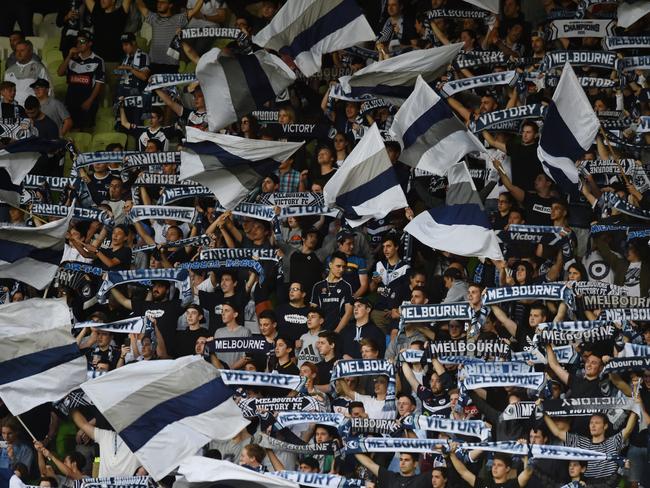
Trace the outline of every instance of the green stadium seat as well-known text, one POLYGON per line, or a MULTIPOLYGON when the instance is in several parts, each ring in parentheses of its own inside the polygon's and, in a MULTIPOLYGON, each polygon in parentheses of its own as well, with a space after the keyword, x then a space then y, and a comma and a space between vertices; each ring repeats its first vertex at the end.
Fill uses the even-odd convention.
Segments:
POLYGON ((94 134, 92 141, 92 151, 104 151, 107 145, 113 143, 121 143, 125 148, 127 140, 127 136, 125 133, 114 132, 99 132, 94 134))

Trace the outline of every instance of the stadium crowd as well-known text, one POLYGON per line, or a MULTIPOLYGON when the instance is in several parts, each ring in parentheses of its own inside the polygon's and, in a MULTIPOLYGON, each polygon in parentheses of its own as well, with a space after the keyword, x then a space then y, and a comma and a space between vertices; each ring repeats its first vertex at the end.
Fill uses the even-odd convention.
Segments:
MULTIPOLYGON (((258 49, 250 39, 270 23, 285 2, 233 0, 64 0, 48 2, 39 15, 27 0, 4 4, 0 35, 6 37, 0 82, 2 147, 34 137, 68 142, 40 156, 27 181, 20 207, 1 204, 0 218, 10 224, 36 227, 62 217, 51 209, 71 205, 90 210, 71 219, 60 268, 52 282, 40 290, 7 276, 0 281, 3 304, 45 296, 66 299, 74 322, 112 323, 145 316, 144 330, 75 326, 71 330, 87 360, 89 380, 138 362, 200 355, 218 369, 293 375, 302 379, 301 387, 289 391, 270 386, 232 386, 249 425, 230 440, 213 440, 202 449, 202 456, 231 461, 254 470, 336 474, 376 487, 523 488, 650 486, 648 421, 650 417, 650 250, 648 245, 650 112, 649 66, 624 71, 602 61, 572 64, 604 129, 580 159, 580 192, 568 194, 545 172, 537 151, 544 113, 526 107, 549 105, 562 65, 549 63, 554 53, 615 53, 615 58, 650 55, 650 15, 625 28, 616 27, 617 2, 561 0, 502 0, 498 16, 459 0, 357 0, 377 38, 361 46, 324 55, 322 69, 312 77, 301 76, 277 98, 218 132, 243 138, 271 141, 307 141, 248 193, 246 202, 272 207, 278 218, 257 218, 252 211, 222 208, 213 194, 178 194, 172 203, 194 214, 180 220, 133 214, 134 207, 171 204, 173 190, 181 187, 178 159, 147 159, 148 165, 127 166, 129 154, 181 152, 188 128, 209 130, 205 90, 192 76, 201 56, 215 46, 244 55, 258 49), (398 105, 341 95, 337 80, 379 60, 462 41, 461 54, 432 85, 456 114, 486 149, 463 157, 501 246, 504 260, 485 260, 430 248, 403 231, 416 215, 445 203, 448 179, 400 162, 401 145, 389 134, 398 105), (375 123, 409 206, 352 228, 337 212, 287 217, 281 210, 292 195, 310 205, 320 200, 324 187, 375 123), (447 440, 449 448, 405 452, 352 448, 374 438, 447 440), (470 316, 404 320, 403 305, 469 304, 470 316), (281 410, 338 414, 353 420, 350 433, 329 422, 282 425, 276 415, 281 410), (175 278, 110 282, 111 272, 146 269, 188 270, 187 286, 175 278), (566 456, 535 459, 534 445, 580 448, 608 456, 587 461, 566 456), (594 324, 607 320, 598 333, 569 340, 547 323, 594 324), (234 27, 242 34, 228 38, 179 36, 182 28, 234 27), (526 446, 521 455, 461 445, 481 441, 515 441, 526 446), (187 73, 187 81, 146 89, 152 75, 187 73), (618 36, 645 39, 645 44, 622 52, 604 41, 618 36), (587 32, 554 32, 554 24, 577 17, 587 23, 587 32), (452 425, 471 425, 464 421, 482 421, 488 435, 464 434, 452 425), (504 287, 522 290, 521 297, 490 301, 491 291, 504 287), (510 83, 482 83, 478 76, 515 71, 510 83), (607 34, 589 35, 589 28, 613 19, 607 34), (546 296, 543 285, 562 283, 562 295, 546 296), (363 375, 344 374, 343 362, 347 362, 365 369, 363 375), (92 151, 104 151, 100 162, 81 163, 92 151), (190 265, 205 259, 221 260, 214 267, 190 265), (487 367, 505 357, 509 370, 487 367), (542 375, 543 386, 521 379, 542 375), (497 349, 479 355, 481 342, 497 349), (432 424, 432 418, 462 422, 432 424)), ((74 487, 83 478, 148 475, 144 467, 95 406, 79 397, 70 410, 48 402, 16 418, 0 402, 2 486, 74 487)), ((157 481, 172 487, 174 476, 157 481)))

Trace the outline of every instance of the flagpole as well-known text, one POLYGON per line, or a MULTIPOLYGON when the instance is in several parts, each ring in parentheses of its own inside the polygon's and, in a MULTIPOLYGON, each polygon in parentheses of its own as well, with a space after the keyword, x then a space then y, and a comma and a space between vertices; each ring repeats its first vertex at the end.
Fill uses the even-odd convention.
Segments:
POLYGON ((617 166, 620 172, 622 177, 627 185, 631 183, 630 182, 622 167, 620 163, 620 159, 610 144, 609 140, 602 126, 600 126, 600 132, 603 138, 604 142, 607 147, 617 166))
POLYGON ((46 224, 48 222, 43 219, 28 211, 5 201, 4 203, 11 207, 20 211, 32 218, 36 220, 39 220, 42 224, 46 224))
POLYGON ((35 442, 38 441, 31 431, 29 429, 22 420, 19 415, 15 415, 16 418, 27 432, 35 442))

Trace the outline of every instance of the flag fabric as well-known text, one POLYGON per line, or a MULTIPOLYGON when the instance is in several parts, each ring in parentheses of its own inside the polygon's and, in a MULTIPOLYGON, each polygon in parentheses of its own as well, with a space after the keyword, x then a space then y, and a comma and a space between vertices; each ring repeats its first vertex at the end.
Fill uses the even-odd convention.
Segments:
POLYGON ((52 152, 65 146, 65 141, 59 140, 52 141, 40 138, 27 138, 9 144, 0 150, 0 200, 8 203, 13 206, 19 206, 22 192, 21 183, 34 166, 42 153, 52 152))
POLYGON ((64 299, 49 299, 35 298, 0 306, 0 397, 13 415, 19 415, 43 403, 58 401, 86 380, 87 362, 70 331, 71 318, 69 309, 64 299))
POLYGON ((257 109, 262 109, 265 103, 273 100, 295 81, 296 77, 292 70, 278 57, 264 50, 259 50, 249 55, 228 55, 216 47, 201 56, 197 64, 196 71, 205 99, 209 130, 214 132, 240 120, 245 115, 257 109))
POLYGON ((192 456, 180 463, 178 473, 184 477, 180 478, 181 486, 206 486, 206 483, 222 483, 226 486, 235 486, 239 488, 299 488, 299 483, 258 472, 225 460, 219 460, 197 456, 192 456))
POLYGON ((220 204, 225 208, 233 208, 246 197, 249 192, 257 187, 263 179, 277 169, 279 163, 293 154, 303 143, 268 141, 243 138, 234 136, 201 131, 195 128, 188 127, 186 134, 187 143, 183 145, 181 153, 180 180, 191 179, 206 187, 217 196, 220 204))
POLYGON ((464 162, 459 162, 450 168, 447 176, 449 183, 446 200, 446 205, 437 207, 419 214, 405 227, 405 231, 412 235, 424 244, 432 248, 462 256, 485 258, 496 260, 503 260, 496 235, 485 212, 471 177, 464 162))
POLYGON ((577 194, 579 179, 579 174, 575 162, 581 159, 591 146, 599 129, 600 123, 570 64, 567 62, 564 67, 557 87, 547 110, 537 152, 546 174, 552 179, 568 194, 577 194))
POLYGON ((322 55, 344 49, 362 42, 375 40, 375 34, 355 0, 293 0, 286 3, 276 14, 268 25, 253 37, 253 43, 265 48, 277 51, 292 57, 295 63, 305 76, 312 76, 321 69, 322 55))
POLYGON ((377 126, 373 124, 323 189, 325 204, 330 207, 336 206, 342 209, 346 219, 351 226, 355 227, 362 224, 372 218, 379 219, 384 217, 394 210, 407 207, 408 203, 400 185, 377 126))
POLYGON ((646 15, 650 13, 650 3, 646 0, 624 0, 619 3, 617 10, 617 26, 626 29, 646 15))
POLYGON ((52 281, 57 271, 63 255, 65 235, 74 210, 71 206, 68 217, 47 223, 39 227, 18 226, 10 224, 0 224, 0 278, 10 278, 23 282, 38 289, 43 289, 52 281))
POLYGON ((469 3, 478 7, 489 11, 495 14, 499 14, 499 0, 463 0, 468 3, 469 3))
POLYGON ((454 59, 462 48, 463 43, 456 43, 451 45, 428 49, 411 51, 391 58, 374 63, 358 71, 352 75, 339 78, 343 90, 346 95, 357 97, 367 94, 373 95, 378 98, 382 98, 396 105, 400 105, 412 92, 419 74, 428 83, 432 83, 446 72, 448 66, 454 59))
POLYGON ((395 115, 390 131, 391 135, 399 141, 402 147, 400 161, 412 167, 421 169, 442 176, 446 173, 450 166, 472 151, 484 151, 484 148, 477 139, 456 116, 444 100, 426 83, 422 77, 418 76, 414 90, 395 115))
POLYGON ((232 398, 234 391, 223 383, 219 371, 197 355, 181 357, 175 360, 143 361, 125 366, 93 380, 83 383, 81 387, 153 478, 159 480, 179 465, 180 460, 195 453, 212 439, 229 440, 247 426, 249 422, 243 418, 241 411, 232 398))

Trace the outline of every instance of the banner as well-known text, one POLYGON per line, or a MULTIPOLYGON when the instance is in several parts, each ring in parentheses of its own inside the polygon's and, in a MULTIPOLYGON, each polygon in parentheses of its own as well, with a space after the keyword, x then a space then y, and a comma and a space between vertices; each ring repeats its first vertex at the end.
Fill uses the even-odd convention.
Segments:
POLYGON ((450 340, 437 340, 429 344, 430 352, 433 357, 444 356, 465 356, 477 358, 495 357, 508 358, 510 355, 510 348, 509 344, 500 340, 479 340, 475 342, 469 342, 450 340))
POLYGON ((479 116, 473 124, 470 124, 470 129, 474 132, 479 132, 485 130, 497 130, 496 127, 499 127, 499 124, 518 122, 525 119, 538 118, 544 118, 546 111, 546 107, 541 104, 532 104, 528 105, 524 105, 507 109, 484 113, 479 116))
POLYGON ((214 194, 207 188, 198 184, 197 186, 183 186, 167 188, 164 189, 159 198, 157 204, 163 206, 174 202, 180 200, 188 198, 200 198, 205 197, 214 198, 214 194))
POLYGON ((502 51, 472 51, 470 52, 460 53, 453 62, 460 69, 464 68, 483 67, 498 65, 505 65, 507 62, 507 58, 502 51))
POLYGON ((268 475, 278 477, 298 483, 301 486, 313 488, 353 488, 365 486, 365 480, 345 478, 341 476, 333 474, 300 472, 296 471, 277 471, 267 473, 268 475))
MULTIPOLYGON (((88 221, 98 221, 104 225, 111 227, 114 225, 113 219, 105 211, 92 208, 86 208, 74 206, 73 211, 73 219, 88 221)), ((31 205, 31 212, 36 215, 60 217, 62 218, 67 217, 70 207, 60 205, 37 203, 31 205)))
POLYGON ((568 243, 569 233, 565 231, 562 227, 536 225, 518 224, 512 224, 508 226, 508 230, 503 230, 496 233, 503 243, 520 242, 526 242, 532 244, 542 244, 548 246, 560 246, 568 243))
POLYGON ((216 338, 212 341, 206 342, 204 356, 208 356, 212 353, 237 352, 253 353, 260 354, 265 354, 275 347, 273 343, 269 343, 263 335, 256 334, 248 337, 232 337, 216 338))
MULTIPOLYGON (((578 77, 578 80, 582 88, 613 88, 618 85, 618 81, 605 78, 591 77, 578 77)), ((544 78, 544 86, 552 88, 556 87, 559 81, 559 76, 546 75, 544 78)))
POLYGON ((416 305, 408 304, 400 305, 400 318, 405 324, 417 322, 431 322, 457 320, 470 320, 473 315, 473 311, 467 302, 460 303, 416 305))
POLYGON ((464 18, 472 19, 487 20, 491 15, 491 13, 485 10, 465 9, 437 8, 425 12, 428 22, 441 17, 447 18, 466 19, 464 18))
MULTIPOLYGON (((534 364, 547 364, 547 358, 537 349, 529 351, 513 352, 511 356, 511 361, 520 361, 531 362, 534 364)), ((570 363, 576 354, 574 348, 570 345, 563 346, 554 346, 553 350, 559 363, 562 364, 566 364, 570 363)))
POLYGON ((390 453, 401 452, 419 453, 444 452, 448 447, 448 439, 428 439, 406 438, 378 438, 374 437, 366 438, 361 437, 359 438, 348 438, 344 439, 344 453, 349 454, 379 452, 386 452, 390 453))
POLYGON ((620 212, 642 220, 650 220, 650 211, 639 208, 634 206, 622 199, 616 194, 612 192, 604 192, 598 200, 598 205, 602 207, 606 211, 610 209, 616 209, 620 212))
POLYGON ((102 276, 106 271, 99 267, 94 266, 80 262, 73 261, 62 263, 62 268, 66 270, 81 272, 86 274, 90 274, 96 276, 102 276))
POLYGON ((505 85, 512 85, 517 77, 517 72, 513 70, 509 71, 499 72, 454 80, 446 82, 442 87, 442 93, 448 97, 460 92, 488 86, 505 85))
POLYGON ((376 359, 349 359, 347 360, 339 360, 335 362, 332 370, 330 383, 333 384, 339 379, 355 376, 369 376, 384 375, 388 377, 387 391, 383 411, 390 411, 395 409, 395 368, 393 364, 386 360, 376 359))
POLYGON ((284 207, 291 206, 323 206, 324 204, 323 193, 305 192, 273 192, 260 195, 259 203, 265 205, 284 207))
POLYGON ((567 417, 584 416, 605 411, 621 409, 632 411, 639 413, 639 406, 631 399, 627 397, 604 397, 600 398, 592 398, 548 399, 543 401, 541 407, 544 413, 551 417, 567 417))
POLYGON ((343 425, 346 419, 344 415, 336 413, 326 412, 317 413, 313 412, 280 412, 277 417, 276 422, 276 427, 281 428, 290 427, 296 425, 309 424, 311 423, 327 425, 338 428, 343 425))
POLYGON ((524 362, 515 362, 491 361, 489 362, 477 362, 464 365, 458 375, 464 377, 474 375, 510 374, 523 374, 530 373, 533 367, 524 362))
POLYGON ((151 92, 161 88, 179 85, 188 84, 197 81, 195 73, 164 73, 160 74, 155 74, 150 77, 147 85, 144 89, 145 92, 151 92))
POLYGON ((259 282, 262 283, 265 281, 265 273, 261 263, 253 259, 227 259, 225 260, 198 260, 180 263, 180 268, 187 269, 204 269, 213 270, 239 268, 247 268, 253 270, 258 276, 259 282))
POLYGON ((297 217, 315 215, 321 215, 338 218, 340 211, 335 208, 331 208, 324 206, 313 206, 291 206, 283 207, 278 217, 282 219, 290 217, 297 217))
POLYGON ((95 328, 104 331, 115 333, 120 333, 129 334, 133 333, 138 334, 142 333, 144 329, 144 316, 139 316, 137 317, 131 317, 121 320, 109 323, 105 323, 90 321, 78 322, 73 325, 73 330, 80 330, 86 327, 95 328))
POLYGON ((613 459, 608 456, 604 453, 585 449, 563 446, 528 444, 523 444, 516 441, 500 441, 496 442, 470 443, 464 443, 459 445, 459 449, 466 450, 478 450, 490 452, 497 452, 520 456, 527 456, 539 459, 575 460, 594 461, 613 459))
POLYGON ((189 282, 189 274, 187 270, 183 269, 140 269, 121 271, 107 271, 107 277, 103 282, 97 294, 98 300, 100 304, 108 303, 106 295, 110 289, 116 286, 127 283, 138 282, 149 285, 151 281, 172 281, 180 283, 182 303, 187 303, 191 298, 191 286, 189 282))
POLYGON ((170 206, 146 205, 134 205, 127 215, 129 220, 132 222, 137 222, 145 219, 158 220, 165 220, 169 219, 188 223, 193 226, 197 216, 197 212, 195 208, 170 206))
POLYGON ((623 351, 619 354, 618 358, 625 357, 631 358, 634 357, 650 357, 650 346, 632 343, 624 343, 623 351))
MULTIPOLYGON (((272 206, 264 205, 253 203, 241 202, 232 209, 232 214, 234 215, 267 221, 271 221, 276 217, 275 212, 272 206)), ((219 212, 225 212, 226 209, 219 205, 215 210, 219 212)))
POLYGON ((544 322, 539 324, 537 328, 541 331, 548 330, 567 332, 582 332, 595 330, 611 324, 610 322, 602 320, 595 320, 591 321, 572 321, 550 322, 544 322))
POLYGON ((569 19, 565 20, 555 20, 550 23, 548 27, 548 35, 547 40, 554 40, 562 38, 569 38, 602 37, 613 36, 615 33, 616 21, 605 19, 569 19))
POLYGON ((314 79, 324 81, 337 81, 340 77, 352 75, 352 70, 348 67, 330 67, 328 68, 321 68, 321 70, 308 77, 304 75, 301 71, 297 74, 297 79, 302 80, 314 79))
POLYGON ((239 405, 245 417, 254 417, 257 413, 268 412, 303 411, 319 411, 319 404, 316 398, 309 396, 298 396, 294 397, 266 398, 253 398, 242 400, 239 405))
POLYGON ((464 436, 477 437, 483 441, 489 439, 491 435, 491 428, 484 422, 480 420, 460 420, 448 419, 443 417, 419 415, 410 415, 402 420, 402 425, 407 428, 412 429, 416 429, 434 432, 439 432, 464 436))
POLYGON ((187 27, 180 30, 180 40, 191 39, 216 38, 237 39, 242 33, 241 29, 234 28, 218 27, 207 26, 203 27, 187 27))
POLYGON ((616 53, 610 52, 584 51, 553 51, 546 54, 540 68, 541 71, 548 71, 549 69, 562 68, 567 61, 573 66, 588 66, 594 68, 615 69, 617 60, 618 59, 616 53))
POLYGON ((626 158, 619 160, 601 160, 603 159, 579 161, 577 167, 580 172, 595 175, 604 175, 607 177, 617 177, 624 173, 634 184, 641 193, 650 188, 650 182, 643 166, 631 158, 626 158))
POLYGON ((279 115, 279 110, 257 110, 250 113, 257 119, 260 124, 278 123, 279 115))
POLYGON ((330 125, 324 124, 298 123, 294 123, 290 124, 280 124, 280 126, 282 133, 277 135, 280 139, 295 140, 306 140, 311 139, 324 140, 333 139, 336 134, 336 129, 330 125))
POLYGON ((626 321, 650 321, 650 308, 620 308, 618 309, 606 309, 601 312, 600 318, 607 320, 617 322, 626 321))
POLYGON ((544 373, 527 373, 529 374, 489 375, 473 375, 463 380, 462 384, 469 390, 485 388, 502 387, 510 386, 527 389, 540 390, 545 383, 545 377, 544 373))
POLYGON ((213 260, 236 259, 254 259, 262 261, 273 261, 277 262, 279 258, 278 258, 276 249, 268 248, 210 248, 201 250, 199 258, 201 260, 213 260))
POLYGON ((170 164, 179 165, 180 163, 180 152, 166 151, 168 152, 139 153, 131 154, 126 156, 123 164, 122 171, 145 167, 156 165, 170 164))
POLYGON ((280 388, 297 391, 301 390, 305 383, 305 378, 293 375, 244 371, 232 370, 219 370, 223 381, 226 385, 243 386, 255 386, 280 388))
POLYGON ((586 310, 607 309, 630 308, 650 308, 650 297, 642 297, 619 295, 587 295, 582 298, 586 310))
POLYGON ((639 372, 650 368, 650 357, 627 357, 623 358, 614 358, 610 359, 603 369, 601 375, 606 375, 612 373, 621 373, 633 371, 639 372))
POLYGON ((79 154, 74 162, 74 169, 77 169, 95 164, 103 163, 107 164, 112 163, 122 163, 125 157, 131 154, 135 154, 135 151, 98 151, 96 152, 87 152, 79 154))
POLYGON ((603 39, 603 45, 606 49, 616 51, 616 50, 631 49, 650 49, 650 36, 612 36, 603 39))
POLYGON ((366 101, 361 104, 359 112, 362 116, 368 115, 374 110, 382 108, 388 108, 390 113, 395 113, 397 107, 382 99, 375 99, 373 100, 366 101))
POLYGON ((541 300, 564 301, 573 309, 573 292, 563 283, 546 283, 542 284, 496 287, 497 288, 487 288, 483 300, 483 305, 489 305, 512 301, 527 300, 541 300))

